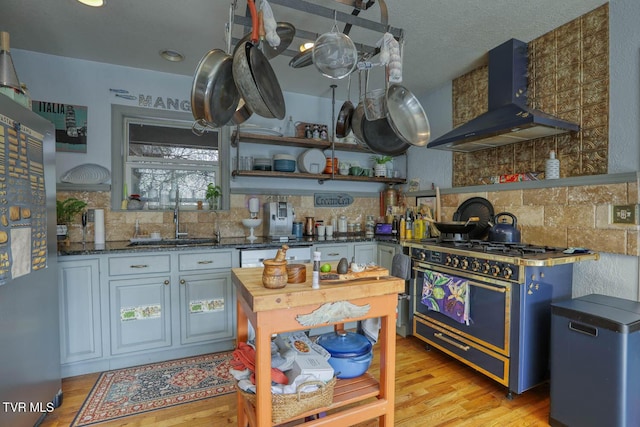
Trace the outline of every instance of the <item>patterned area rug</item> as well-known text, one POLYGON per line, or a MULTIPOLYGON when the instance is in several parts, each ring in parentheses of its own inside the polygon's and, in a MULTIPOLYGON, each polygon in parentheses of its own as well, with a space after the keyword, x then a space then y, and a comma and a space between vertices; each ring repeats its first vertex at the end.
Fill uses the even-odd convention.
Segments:
POLYGON ((224 352, 180 359, 105 372, 101 374, 70 427, 81 427, 155 410, 235 392, 235 381, 229 373, 229 362, 232 358, 232 352, 224 352))

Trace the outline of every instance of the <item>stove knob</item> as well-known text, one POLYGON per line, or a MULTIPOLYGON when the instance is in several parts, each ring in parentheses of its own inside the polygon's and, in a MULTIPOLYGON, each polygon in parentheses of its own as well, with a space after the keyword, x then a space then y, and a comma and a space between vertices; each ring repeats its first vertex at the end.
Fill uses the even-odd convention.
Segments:
POLYGON ((466 270, 467 269, 469 265, 469 261, 466 259, 462 259, 461 262, 461 268, 466 270))
POLYGON ((477 271, 479 270, 481 266, 478 260, 473 260, 471 264, 471 268, 473 271, 477 271))
POLYGON ((452 263, 453 267, 458 267, 458 266, 460 262, 460 261, 456 256, 454 259, 453 257, 453 261, 452 263))
POLYGON ((452 259, 450 255, 447 255, 445 259, 445 265, 451 265, 452 261, 452 259))
POLYGON ((420 252, 419 255, 419 259, 423 261, 426 259, 426 253, 424 252, 420 252))
POLYGON ((502 271, 502 276, 507 279, 508 279, 512 276, 513 272, 511 268, 509 267, 504 267, 502 271))
POLYGON ((484 262, 482 266, 482 273, 487 274, 489 273, 490 268, 490 264, 488 262, 484 262))
POLYGON ((492 267, 491 265, 490 271, 491 275, 496 276, 498 276, 500 272, 500 267, 497 265, 493 265, 492 267))

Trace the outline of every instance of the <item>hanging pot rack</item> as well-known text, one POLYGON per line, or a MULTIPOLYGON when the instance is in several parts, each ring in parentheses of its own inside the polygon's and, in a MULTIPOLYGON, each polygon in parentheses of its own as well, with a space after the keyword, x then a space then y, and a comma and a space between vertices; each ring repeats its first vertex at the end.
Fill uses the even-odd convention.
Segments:
MULTIPOLYGON (((389 31, 400 43, 404 38, 404 30, 402 29, 364 18, 358 16, 359 11, 369 9, 375 2, 375 0, 361 1, 363 0, 336 0, 337 2, 354 7, 354 11, 350 13, 343 12, 303 0, 269 0, 269 4, 275 4, 305 13, 338 21, 346 24, 344 32, 347 33, 352 26, 366 29, 383 34, 389 31)), ((251 25, 251 20, 250 13, 247 6, 244 16, 236 14, 233 17, 233 23, 243 26, 245 32, 250 31, 251 25)), ((295 38, 311 41, 315 41, 318 37, 318 33, 304 30, 300 28, 294 23, 292 23, 295 27, 295 38)), ((379 53, 379 48, 354 41, 354 43, 359 53, 370 57, 379 53)), ((287 49, 280 54, 286 56, 293 57, 299 54, 299 50, 287 49)), ((234 44, 238 43, 241 39, 233 37, 232 40, 234 44)), ((380 6, 386 8, 385 3, 379 2, 380 6)))

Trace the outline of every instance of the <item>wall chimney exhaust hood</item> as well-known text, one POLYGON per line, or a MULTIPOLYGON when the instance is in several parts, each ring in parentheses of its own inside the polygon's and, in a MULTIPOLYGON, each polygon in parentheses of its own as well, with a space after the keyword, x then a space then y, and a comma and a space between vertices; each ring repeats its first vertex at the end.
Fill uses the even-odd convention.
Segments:
POLYGON ((471 152, 524 141, 579 130, 579 125, 558 118, 527 106, 527 90, 528 48, 526 43, 512 39, 489 51, 488 88, 488 111, 432 141, 426 147, 430 148, 462 152, 471 152))

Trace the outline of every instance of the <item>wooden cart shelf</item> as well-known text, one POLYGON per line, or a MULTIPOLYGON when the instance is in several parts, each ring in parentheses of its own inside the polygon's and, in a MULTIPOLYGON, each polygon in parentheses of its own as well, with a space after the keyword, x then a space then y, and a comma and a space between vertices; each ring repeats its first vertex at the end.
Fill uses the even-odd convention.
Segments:
POLYGON ((307 268, 307 279, 304 283, 290 284, 281 289, 268 289, 262 286, 262 268, 232 268, 232 279, 237 291, 238 316, 237 335, 239 341, 247 341, 248 323, 254 324, 256 353, 256 404, 252 405, 238 392, 238 426, 272 426, 271 391, 271 336, 275 333, 310 329, 298 321, 298 316, 309 314, 332 303, 345 302, 361 307, 368 306, 366 315, 338 319, 317 326, 336 325, 368 318, 380 317, 381 321, 378 344, 380 348, 380 373, 378 379, 368 373, 356 378, 339 380, 334 388, 333 402, 329 407, 316 409, 299 415, 290 421, 301 420, 310 415, 330 411, 326 416, 304 424, 312 426, 328 425, 335 426, 347 426, 378 417, 380 426, 393 426, 394 415, 395 361, 395 313, 397 302, 397 294, 404 290, 404 280, 390 276, 354 279, 335 284, 321 284, 321 290, 311 289, 311 268, 307 268))

